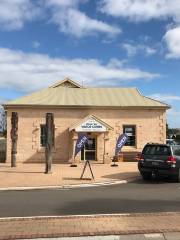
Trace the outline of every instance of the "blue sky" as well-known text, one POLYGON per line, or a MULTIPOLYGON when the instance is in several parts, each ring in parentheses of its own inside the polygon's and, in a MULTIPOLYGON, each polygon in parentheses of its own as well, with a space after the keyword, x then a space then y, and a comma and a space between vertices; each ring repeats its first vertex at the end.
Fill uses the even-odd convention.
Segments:
POLYGON ((171 104, 172 108, 168 113, 168 122, 171 127, 180 127, 180 93, 179 89, 180 63, 180 0, 117 0, 0 0, 0 88, 1 92, 0 102, 4 102, 43 88, 65 77, 69 77, 78 82, 88 86, 102 86, 137 87, 143 94, 171 104))

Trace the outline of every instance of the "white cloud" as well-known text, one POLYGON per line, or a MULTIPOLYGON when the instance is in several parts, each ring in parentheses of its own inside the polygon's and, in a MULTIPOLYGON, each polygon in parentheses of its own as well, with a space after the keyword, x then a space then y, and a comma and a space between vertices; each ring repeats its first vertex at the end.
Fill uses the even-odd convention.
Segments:
POLYGON ((180 120, 180 110, 175 109, 175 108, 168 110, 167 113, 167 120, 168 118, 167 122, 169 126, 169 127, 174 128, 180 128, 180 123, 179 118, 180 120))
MULTIPOLYGON (((168 29, 163 39, 167 46, 168 53, 166 54, 166 58, 180 58, 180 43, 179 45, 180 39, 180 0, 122 0, 118 1, 110 0, 101 0, 99 7, 100 11, 114 17, 120 17, 125 18, 133 22, 142 22, 149 21, 154 19, 164 20, 171 19, 173 25, 177 25, 175 27, 171 27, 171 29, 168 29)), ((125 45, 124 47, 127 51, 130 57, 134 55, 138 52, 138 47, 136 46, 125 45)), ((146 51, 148 55, 154 54, 154 49, 146 48, 146 51)))
POLYGON ((81 37, 91 35, 98 33, 98 32, 107 34, 113 36, 117 34, 121 33, 121 29, 115 26, 112 26, 102 21, 90 18, 84 13, 78 10, 78 4, 80 1, 64 1, 50 0, 52 1, 47 1, 46 7, 50 7, 50 8, 52 12, 51 22, 55 23, 59 28, 59 31, 68 34, 72 35, 76 37, 81 37))
POLYGON ((180 110, 176 107, 179 106, 180 96, 180 95, 167 94, 155 93, 156 94, 151 94, 149 97, 153 98, 166 103, 169 103, 172 107, 171 109, 167 111, 167 123, 168 123, 170 127, 174 127, 175 128, 180 127, 180 110))
POLYGON ((113 0, 101 0, 99 7, 100 11, 109 15, 111 15, 115 17, 122 17, 127 18, 131 21, 148 21, 152 19, 165 19, 172 18, 174 21, 179 22, 180 20, 180 0, 121 0, 117 1, 113 0))
POLYGON ((168 102, 170 103, 174 101, 180 101, 180 96, 175 95, 171 94, 164 94, 156 93, 149 96, 150 97, 156 99, 163 102, 168 102))
POLYGON ((38 48, 40 47, 40 43, 37 41, 33 41, 32 44, 33 48, 37 49, 38 48))
POLYGON ((143 71, 137 68, 130 68, 124 67, 123 62, 113 59, 106 64, 102 64, 99 60, 95 59, 76 59, 54 58, 43 54, 25 53, 21 51, 17 51, 8 49, 0 48, 0 88, 12 88, 20 91, 31 91, 39 89, 47 86, 55 82, 55 81, 69 77, 80 82, 84 81, 86 85, 116 85, 121 83, 125 81, 130 81, 138 79, 152 79, 160 76, 158 74, 151 73, 149 72, 143 71))
POLYGON ((158 51, 154 48, 150 47, 143 44, 133 44, 135 45, 128 43, 123 43, 121 46, 127 51, 127 55, 130 57, 132 57, 139 53, 142 53, 146 55, 146 56, 150 56, 155 54, 158 51))
MULTIPOLYGON (((0 99, 0 104, 3 104, 3 103, 7 102, 7 99, 1 98, 0 99)), ((3 107, 0 105, 0 109, 1 108, 3 107)))
POLYGON ((142 48, 145 52, 147 56, 149 56, 153 55, 158 51, 156 49, 148 46, 143 45, 145 46, 142 46, 142 48))
POLYGON ((17 30, 21 29, 26 21, 30 21, 34 19, 33 18, 39 14, 39 8, 34 6, 30 0, 1 0, 0 3, 0 23, 1 27, 0 28, 6 30, 17 30))
POLYGON ((127 55, 130 57, 135 56, 137 53, 137 48, 134 46, 128 43, 125 43, 121 44, 122 48, 126 50, 127 51, 127 55))
POLYGON ((36 1, 28 0, 0 0, 0 29, 7 30, 18 30, 22 28, 27 21, 37 20, 35 19, 43 17, 43 21, 49 21, 57 25, 59 29, 59 31, 68 34, 70 34, 76 37, 81 37, 98 33, 104 33, 113 36, 117 34, 121 33, 121 29, 115 26, 112 26, 100 20, 90 18, 84 13, 79 10, 79 5, 87 2, 87 0, 40 0, 36 1))
POLYGON ((167 45, 168 53, 166 56, 168 58, 180 58, 180 26, 173 28, 168 30, 165 35, 164 38, 166 45, 167 45))
POLYGON ((46 7, 47 6, 51 6, 55 7, 53 6, 60 7, 77 7, 77 6, 81 1, 81 3, 85 3, 87 1, 85 0, 45 0, 46 7))

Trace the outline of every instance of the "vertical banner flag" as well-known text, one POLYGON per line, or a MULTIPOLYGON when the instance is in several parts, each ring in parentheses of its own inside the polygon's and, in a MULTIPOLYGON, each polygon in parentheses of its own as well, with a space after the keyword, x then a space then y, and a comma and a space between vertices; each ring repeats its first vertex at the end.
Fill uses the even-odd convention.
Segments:
POLYGON ((128 139, 128 136, 125 134, 121 134, 118 139, 116 144, 115 155, 116 157, 118 155, 122 148, 124 146, 128 139))
POLYGON ((88 140, 88 137, 84 134, 83 134, 79 135, 79 136, 76 143, 75 152, 74 159, 75 157, 78 153, 80 150, 81 152, 81 150, 85 144, 88 140))

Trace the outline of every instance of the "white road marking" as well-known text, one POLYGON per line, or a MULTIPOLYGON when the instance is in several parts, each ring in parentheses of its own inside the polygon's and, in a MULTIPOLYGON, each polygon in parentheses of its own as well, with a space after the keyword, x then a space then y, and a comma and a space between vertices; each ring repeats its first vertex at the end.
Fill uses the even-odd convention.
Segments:
POLYGON ((156 238, 163 237, 163 234, 155 233, 151 234, 145 234, 143 235, 147 238, 156 238))
POLYGON ((128 181, 126 180, 118 180, 120 181, 104 182, 99 182, 87 184, 83 183, 84 184, 65 185, 61 186, 49 186, 33 187, 12 187, 4 188, 0 188, 0 191, 16 191, 33 190, 46 190, 52 189, 63 190, 67 189, 82 188, 89 187, 104 186, 115 185, 128 183, 128 181))
POLYGON ((80 217, 91 217, 93 218, 99 216, 103 216, 101 217, 106 216, 129 216, 132 214, 128 213, 123 213, 121 214, 117 213, 115 214, 98 214, 82 215, 67 215, 55 216, 57 215, 51 216, 33 216, 17 217, 4 217, 0 218, 0 220, 11 220, 26 219, 33 219, 48 218, 65 218, 80 217))

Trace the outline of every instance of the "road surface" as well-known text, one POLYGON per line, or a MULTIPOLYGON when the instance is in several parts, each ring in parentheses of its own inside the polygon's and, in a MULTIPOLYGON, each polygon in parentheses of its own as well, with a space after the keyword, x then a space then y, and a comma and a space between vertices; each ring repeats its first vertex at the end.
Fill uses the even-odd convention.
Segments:
POLYGON ((131 183, 108 186, 84 188, 59 190, 43 190, 21 191, 0 191, 0 217, 11 217, 34 216, 75 215, 96 214, 127 213, 171 212, 180 211, 180 183, 175 183, 164 181, 158 182, 145 182, 139 179, 131 183))

